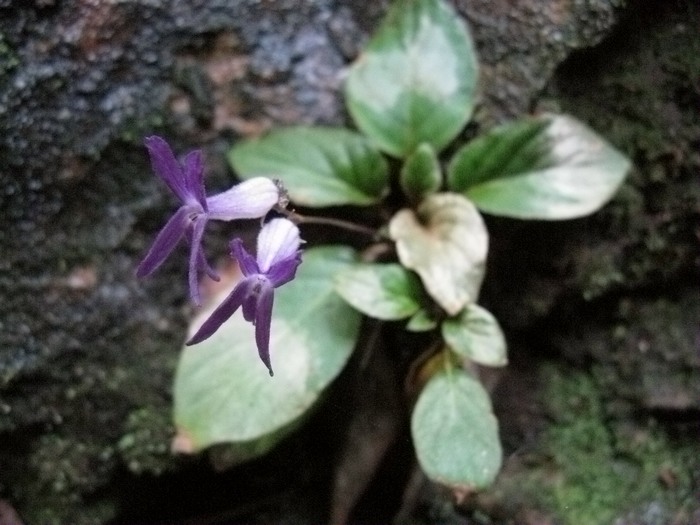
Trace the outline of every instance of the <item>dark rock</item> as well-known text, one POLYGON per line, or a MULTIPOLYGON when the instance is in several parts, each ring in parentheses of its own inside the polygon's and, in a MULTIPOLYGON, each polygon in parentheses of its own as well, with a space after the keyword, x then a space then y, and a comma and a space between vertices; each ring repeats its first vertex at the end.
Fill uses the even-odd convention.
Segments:
POLYGON ((537 95, 547 84, 558 65, 574 51, 593 46, 601 41, 616 23, 627 2, 623 0, 599 0, 588 2, 571 2, 567 0, 540 2, 533 0, 458 0, 457 5, 471 24, 481 62, 481 84, 484 96, 484 112, 479 119, 491 124, 514 118, 532 110, 537 95))
POLYGON ((614 313, 606 313, 605 318, 616 321, 605 328, 600 318, 578 324, 569 335, 558 343, 564 353, 575 358, 592 360, 594 372, 604 391, 610 408, 628 411, 645 411, 650 414, 681 414, 700 411, 700 342, 700 294, 692 288, 657 299, 627 296, 620 300, 614 313))

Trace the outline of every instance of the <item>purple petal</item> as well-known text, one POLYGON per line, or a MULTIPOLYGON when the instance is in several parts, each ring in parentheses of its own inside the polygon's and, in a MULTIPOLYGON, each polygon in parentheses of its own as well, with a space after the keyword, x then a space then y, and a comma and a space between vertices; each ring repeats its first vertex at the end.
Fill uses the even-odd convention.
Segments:
POLYGON ((246 251, 240 238, 237 238, 232 240, 230 244, 231 254, 238 262, 244 276, 249 276, 261 273, 258 267, 258 265, 254 257, 246 251))
POLYGON ((219 282, 220 278, 218 274, 209 264, 204 253, 201 244, 198 253, 198 259, 197 264, 198 268, 209 276, 213 280, 219 282))
POLYGON ((187 154, 184 160, 184 182, 186 189, 189 194, 194 196, 206 213, 208 208, 204 184, 204 170, 201 150, 194 150, 187 154))
POLYGON ((238 283, 231 293, 214 311, 189 341, 185 345, 191 345, 196 344, 205 340, 215 333, 222 324, 232 316, 241 305, 243 300, 249 293, 249 289, 251 285, 251 280, 245 279, 238 283))
POLYGON ((260 358, 269 370, 270 376, 274 375, 272 370, 269 352, 269 348, 273 302, 274 296, 272 287, 263 287, 260 294, 258 301, 255 322, 255 336, 260 358))
MULTIPOLYGON (((198 245, 198 249, 196 265, 198 272, 206 273, 211 279, 218 282, 221 279, 215 269, 210 265, 206 259, 202 241, 194 245, 193 236, 194 238, 194 227, 192 228, 188 228, 186 234, 189 242, 191 246, 198 245)), ((200 213, 198 217, 195 217, 195 221, 200 220, 206 221, 206 216, 200 213)), ((199 209, 199 204, 195 206, 199 209)), ((190 252, 190 257, 193 255, 190 252)))
POLYGON ((275 288, 276 288, 290 281, 295 277, 296 271, 301 261, 301 251, 297 251, 292 257, 278 261, 274 264, 272 266, 265 275, 272 283, 275 288))
POLYGON ((199 259, 202 249, 201 244, 207 220, 205 215, 199 215, 193 222, 193 229, 191 241, 189 264, 189 273, 188 271, 189 281, 190 295, 193 301, 197 306, 201 306, 201 299, 199 291, 198 276, 198 265, 199 259))
POLYGON ((243 315, 244 319, 248 322, 254 323, 255 320, 258 302, 258 295, 253 288, 248 296, 243 299, 242 308, 243 315))
POLYGON ((138 267, 136 273, 137 277, 145 277, 149 275, 159 268, 164 261, 173 250, 186 231, 189 222, 188 217, 191 211, 189 207, 185 206, 179 208, 160 231, 147 254, 138 267))
POLYGON ((145 145, 149 152, 152 168, 156 175, 161 178, 175 195, 185 204, 191 195, 188 191, 182 170, 170 147, 165 140, 157 136, 152 136, 145 139, 145 145))
POLYGON ((207 198, 208 210, 211 219, 216 220, 228 221, 236 219, 257 218, 264 217, 280 200, 280 191, 277 185, 270 179, 263 177, 256 177, 240 183, 226 191, 207 198))
POLYGON ((277 262, 294 257, 299 248, 301 242, 299 229, 294 223, 287 219, 283 218, 276 218, 264 225, 258 236, 257 243, 257 260, 259 269, 263 273, 267 273, 270 268, 277 262))

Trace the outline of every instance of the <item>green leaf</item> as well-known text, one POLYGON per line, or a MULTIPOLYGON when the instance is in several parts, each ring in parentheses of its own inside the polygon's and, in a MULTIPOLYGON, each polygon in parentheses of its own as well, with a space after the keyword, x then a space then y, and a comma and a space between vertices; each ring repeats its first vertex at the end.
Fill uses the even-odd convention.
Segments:
POLYGON ((339 272, 336 278, 336 291, 351 305, 356 309, 371 317, 383 320, 394 320, 403 319, 412 315, 420 309, 423 291, 419 279, 413 274, 398 264, 358 264, 339 272))
POLYGON ((498 425, 487 393, 478 381, 463 370, 446 365, 444 369, 432 376, 420 394, 412 414, 411 427, 416 454, 423 470, 429 478, 458 490, 469 491, 485 487, 493 482, 501 466, 502 453, 498 431, 498 425))
POLYGON ((410 318, 406 325, 406 330, 414 332, 422 332, 431 330, 437 327, 437 320, 425 309, 422 308, 410 318))
POLYGON ((313 411, 313 405, 312 408, 300 417, 285 426, 279 428, 271 433, 256 439, 245 442, 237 442, 217 444, 210 447, 206 451, 209 462, 216 471, 223 471, 246 462, 260 457, 266 454, 274 448, 280 441, 300 428, 301 428, 313 411))
POLYGON ((412 201, 418 201, 430 194, 435 192, 440 188, 442 181, 442 174, 439 162, 435 152, 431 145, 423 143, 407 158, 402 168, 400 175, 400 184, 403 191, 412 201))
MULTIPOLYGON (((311 408, 329 383, 338 375, 352 352, 360 325, 360 315, 346 304, 334 291, 333 279, 336 273, 355 262, 354 250, 343 247, 323 247, 306 250, 295 280, 276 290, 270 344, 275 375, 272 379, 258 357, 253 329, 239 311, 210 338, 200 344, 184 348, 177 372, 174 389, 174 415, 180 450, 193 452, 215 444, 232 443, 240 445, 240 455, 260 454, 272 447, 294 427, 293 422, 311 408)), ((200 315, 194 326, 202 323, 211 310, 200 315)), ((217 304, 228 294, 222 294, 217 304)))
POLYGON ((442 325, 442 334, 445 341, 454 352, 479 364, 490 366, 503 366, 507 364, 506 349, 507 349, 505 337, 495 317, 485 309, 475 304, 470 304, 458 316, 446 319, 442 325))
POLYGON ((378 202, 389 191, 387 163, 381 154, 360 134, 342 128, 304 127, 293 127, 274 131, 263 137, 236 144, 229 152, 229 160, 234 169, 243 179, 262 175, 281 180, 288 191, 291 200, 300 205, 315 207, 338 205, 366 205, 378 202))
POLYGON ((513 218, 554 220, 580 217, 594 212, 606 203, 618 189, 630 167, 629 159, 580 122, 569 116, 561 115, 549 115, 542 117, 523 120, 497 128, 467 144, 457 152, 448 169, 448 186, 451 190, 464 193, 484 212, 513 218))
POLYGON ((389 226, 390 237, 395 240, 398 256, 402 265, 417 272, 430 296, 450 315, 456 315, 465 305, 476 301, 483 280, 488 246, 488 236, 482 218, 473 204, 461 195, 450 193, 432 194, 422 202, 415 213, 410 209, 400 210, 391 220, 389 226))
POLYGON ((346 84, 346 98, 349 111, 359 129, 372 139, 388 154, 406 158, 420 143, 427 142, 439 151, 453 139, 467 122, 472 113, 477 75, 477 62, 470 36, 464 22, 448 3, 440 0, 398 0, 393 4, 381 26, 351 69, 346 84))

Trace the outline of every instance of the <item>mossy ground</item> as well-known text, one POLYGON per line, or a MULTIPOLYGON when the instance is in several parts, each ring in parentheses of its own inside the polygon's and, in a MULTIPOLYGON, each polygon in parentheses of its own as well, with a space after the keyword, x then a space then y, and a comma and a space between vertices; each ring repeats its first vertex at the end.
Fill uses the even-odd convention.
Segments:
POLYGON ((591 373, 580 371, 562 372, 561 368, 548 364, 540 371, 540 381, 543 386, 540 396, 549 422, 532 448, 515 452, 508 461, 503 475, 492 492, 504 513, 517 516, 527 523, 543 522, 570 525, 642 524, 653 525, 688 524, 700 510, 700 457, 698 453, 697 438, 681 430, 672 435, 651 418, 635 419, 613 418, 608 414, 606 392, 591 373))
POLYGON ((567 376, 549 369, 543 373, 548 386, 545 394, 555 422, 545 433, 543 444, 549 450, 556 475, 551 479, 552 491, 543 493, 542 499, 568 524, 579 525, 610 523, 623 516, 636 516, 645 522, 683 523, 700 504, 697 500, 697 477, 700 467, 697 449, 689 438, 673 440, 651 419, 639 422, 627 422, 607 419, 605 407, 605 398, 593 377, 580 372, 567 376), (653 509, 659 515, 655 521, 643 516, 653 509))

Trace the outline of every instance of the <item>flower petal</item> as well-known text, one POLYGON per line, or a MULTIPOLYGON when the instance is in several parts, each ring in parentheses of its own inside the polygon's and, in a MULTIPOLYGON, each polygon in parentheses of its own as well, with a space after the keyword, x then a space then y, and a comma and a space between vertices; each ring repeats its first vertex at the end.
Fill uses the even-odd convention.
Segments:
POLYGON ((258 266, 261 272, 266 274, 271 267, 282 260, 295 257, 301 243, 300 234, 298 227, 288 219, 282 218, 276 218, 264 225, 258 237, 257 244, 257 260, 258 266))
POLYGON ((198 216, 193 222, 193 229, 190 242, 191 242, 190 250, 188 278, 189 282, 190 295, 192 300, 197 306, 201 306, 201 299, 199 291, 198 275, 199 259, 201 253, 203 249, 201 245, 204 232, 207 220, 205 215, 203 214, 198 216))
POLYGON ((148 150, 151 162, 152 168, 155 174, 162 179, 175 195, 185 204, 191 195, 187 188, 183 172, 170 147, 165 140, 157 136, 149 136, 144 141, 145 145, 148 150))
POLYGON ((188 193, 196 198, 197 202, 201 205, 205 212, 208 210, 204 184, 204 168, 201 150, 193 150, 187 154, 184 160, 184 183, 188 193))
POLYGON ((240 183, 226 191, 207 198, 208 211, 210 219, 228 221, 236 219, 257 218, 263 217, 278 203, 280 196, 280 190, 272 180, 264 177, 255 177, 240 183))
POLYGON ((246 251, 240 238, 237 238, 232 240, 230 244, 231 256, 237 260, 244 276, 249 276, 261 273, 260 272, 258 265, 254 257, 246 251))
POLYGON ((241 305, 243 300, 248 295, 252 281, 248 279, 244 279, 238 283, 231 293, 214 311, 209 318, 205 321, 194 335, 187 341, 186 345, 191 345, 196 344, 205 340, 215 333, 222 324, 232 316, 241 305))
POLYGON ((221 280, 217 272, 211 267, 206 259, 202 245, 200 243, 200 247, 198 253, 198 258, 197 265, 199 270, 205 273, 213 280, 217 282, 221 280))
POLYGON ((262 275, 255 275, 250 278, 252 282, 249 288, 249 294, 243 299, 242 308, 244 319, 249 322, 255 324, 256 314, 257 311, 259 298, 262 290, 272 288, 271 283, 262 275))
POLYGON ((299 249, 293 256, 276 262, 271 267, 265 275, 272 283, 275 288, 280 286, 292 280, 295 276, 297 268, 301 262, 301 252, 299 249))
POLYGON ((176 246, 179 241, 185 233, 189 221, 188 217, 191 211, 188 206, 181 206, 168 221, 158 234, 147 254, 137 268, 136 273, 137 277, 145 277, 157 270, 176 246))
POLYGON ((270 286, 263 286, 260 292, 257 305, 255 321, 255 336, 260 358, 269 370, 270 376, 274 376, 271 364, 269 350, 270 333, 271 329, 272 311, 274 297, 273 288, 270 286))

